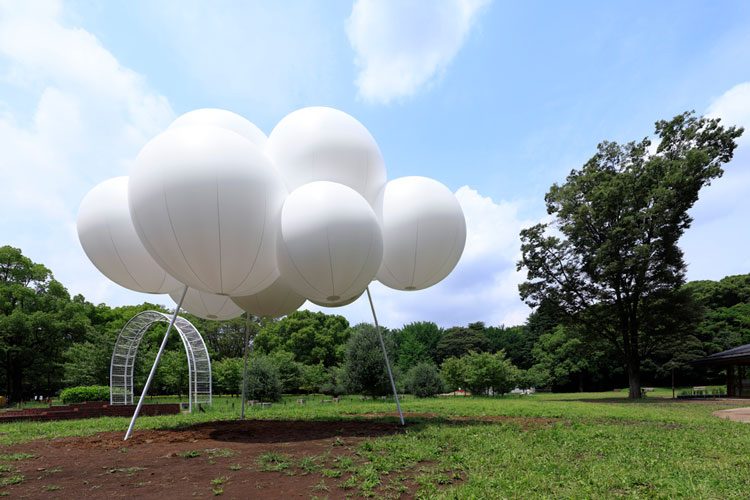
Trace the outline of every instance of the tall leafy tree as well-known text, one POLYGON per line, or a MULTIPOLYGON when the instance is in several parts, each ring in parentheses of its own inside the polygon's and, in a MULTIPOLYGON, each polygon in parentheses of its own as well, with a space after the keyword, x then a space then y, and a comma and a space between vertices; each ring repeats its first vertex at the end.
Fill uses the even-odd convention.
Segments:
POLYGON ((521 231, 522 258, 517 267, 528 270, 527 281, 519 286, 521 298, 534 308, 547 300, 557 304, 570 320, 580 323, 612 344, 628 371, 630 398, 640 397, 642 359, 659 344, 659 337, 670 332, 663 328, 654 328, 653 321, 660 320, 655 311, 668 312, 671 294, 683 285, 686 265, 677 241, 693 221, 687 212, 697 200, 700 189, 724 173, 721 165, 731 160, 741 129, 721 126, 718 119, 698 118, 689 112, 655 124, 659 142, 654 155, 650 153, 651 142, 648 138, 623 145, 606 141, 598 145, 598 152, 579 170, 573 170, 562 185, 553 185, 545 198, 548 213, 556 217, 552 225, 539 224, 521 231))
POLYGON ((50 395, 59 390, 63 378, 62 355, 73 342, 80 341, 91 326, 85 311, 85 302, 81 296, 76 296, 73 301, 61 283, 55 280, 50 270, 24 256, 19 249, 4 245, 0 250, 0 370, 4 375, 7 391, 12 402, 36 394, 50 395))
MULTIPOLYGON (((451 357, 461 357, 467 354, 471 351, 480 352, 487 351, 489 347, 488 339, 482 330, 477 329, 480 323, 473 323, 474 328, 452 327, 446 330, 445 333, 436 346, 436 357, 439 362, 451 357)), ((481 325, 484 328, 483 322, 481 325)))
MULTIPOLYGON (((383 354, 375 326, 364 322, 353 327, 351 336, 346 345, 346 354, 344 368, 347 374, 348 389, 353 393, 360 393, 375 396, 387 395, 391 393, 391 387, 383 354)), ((394 344, 391 333, 385 330, 383 338, 390 359, 394 351, 394 344)), ((394 371, 394 378, 399 374, 394 371)))
POLYGON ((254 340, 253 345, 256 350, 262 353, 271 353, 277 351, 286 351, 293 354, 295 361, 310 365, 322 363, 327 367, 335 365, 343 360, 344 348, 350 334, 349 322, 341 315, 328 315, 321 312, 313 312, 302 310, 293 313, 278 321, 267 324, 260 330, 254 340))

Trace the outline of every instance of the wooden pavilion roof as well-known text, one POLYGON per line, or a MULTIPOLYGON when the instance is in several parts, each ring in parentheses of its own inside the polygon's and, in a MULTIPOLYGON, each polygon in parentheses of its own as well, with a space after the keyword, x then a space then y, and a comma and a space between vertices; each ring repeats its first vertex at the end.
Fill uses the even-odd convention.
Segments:
POLYGON ((750 344, 745 345, 717 353, 694 360, 691 364, 712 364, 716 365, 727 364, 750 364, 750 344))

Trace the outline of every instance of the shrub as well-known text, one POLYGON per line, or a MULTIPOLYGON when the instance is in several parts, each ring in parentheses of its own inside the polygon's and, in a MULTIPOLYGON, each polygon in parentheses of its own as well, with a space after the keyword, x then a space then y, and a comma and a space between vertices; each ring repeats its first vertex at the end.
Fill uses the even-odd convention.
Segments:
POLYGON ((265 356, 258 356, 248 360, 247 372, 246 389, 247 398, 251 400, 270 401, 280 401, 282 388, 278 370, 273 362, 265 356))
POLYGON ((217 394, 237 394, 241 389, 242 382, 243 362, 243 358, 226 358, 219 361, 212 363, 213 380, 214 390, 217 394))
MULTIPOLYGON (((376 328, 372 324, 362 323, 355 326, 352 330, 352 334, 346 345, 344 366, 347 376, 347 383, 350 393, 359 393, 374 396, 390 395, 392 390, 376 328)), ((395 351, 393 339, 389 332, 384 331, 384 342, 390 358, 395 351)), ((398 371, 394 369, 393 374, 395 379, 398 379, 398 371)))
POLYGON ((443 381, 437 369, 432 363, 427 362, 423 362, 416 365, 409 370, 406 376, 406 391, 418 397, 431 397, 444 391, 444 386, 443 381))
POLYGON ((110 397, 110 390, 109 386, 78 386, 63 390, 60 396, 63 403, 67 404, 98 401, 109 401, 110 397))
POLYGON ((320 388, 320 392, 336 396, 340 396, 348 393, 347 386, 350 385, 348 375, 344 367, 335 367, 329 367, 327 375, 328 377, 327 381, 322 384, 320 388))

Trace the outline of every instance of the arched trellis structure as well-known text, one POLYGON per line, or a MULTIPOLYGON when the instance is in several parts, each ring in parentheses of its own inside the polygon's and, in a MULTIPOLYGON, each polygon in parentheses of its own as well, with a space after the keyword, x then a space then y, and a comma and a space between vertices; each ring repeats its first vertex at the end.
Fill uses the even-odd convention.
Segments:
MULTIPOLYGON (((172 317, 157 311, 144 311, 131 318, 122 330, 115 345, 110 367, 110 404, 132 404, 134 395, 133 386, 133 370, 138 348, 144 334, 153 323, 160 322, 170 323, 172 317)), ((194 404, 203 403, 212 404, 212 383, 210 358, 205 344, 198 330, 187 320, 178 315, 174 324, 184 345, 189 367, 189 398, 191 411, 194 404)))

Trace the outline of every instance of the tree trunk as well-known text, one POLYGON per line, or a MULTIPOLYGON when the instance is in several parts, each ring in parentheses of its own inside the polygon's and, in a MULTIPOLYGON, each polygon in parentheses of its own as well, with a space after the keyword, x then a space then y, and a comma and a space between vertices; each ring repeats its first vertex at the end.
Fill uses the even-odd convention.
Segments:
POLYGON ((23 400, 23 370, 16 368, 11 370, 8 375, 10 379, 10 388, 9 401, 16 402, 23 400))
POLYGON ((628 364, 629 390, 629 399, 638 399, 642 397, 641 390, 640 369, 640 365, 639 360, 631 360, 628 364))

